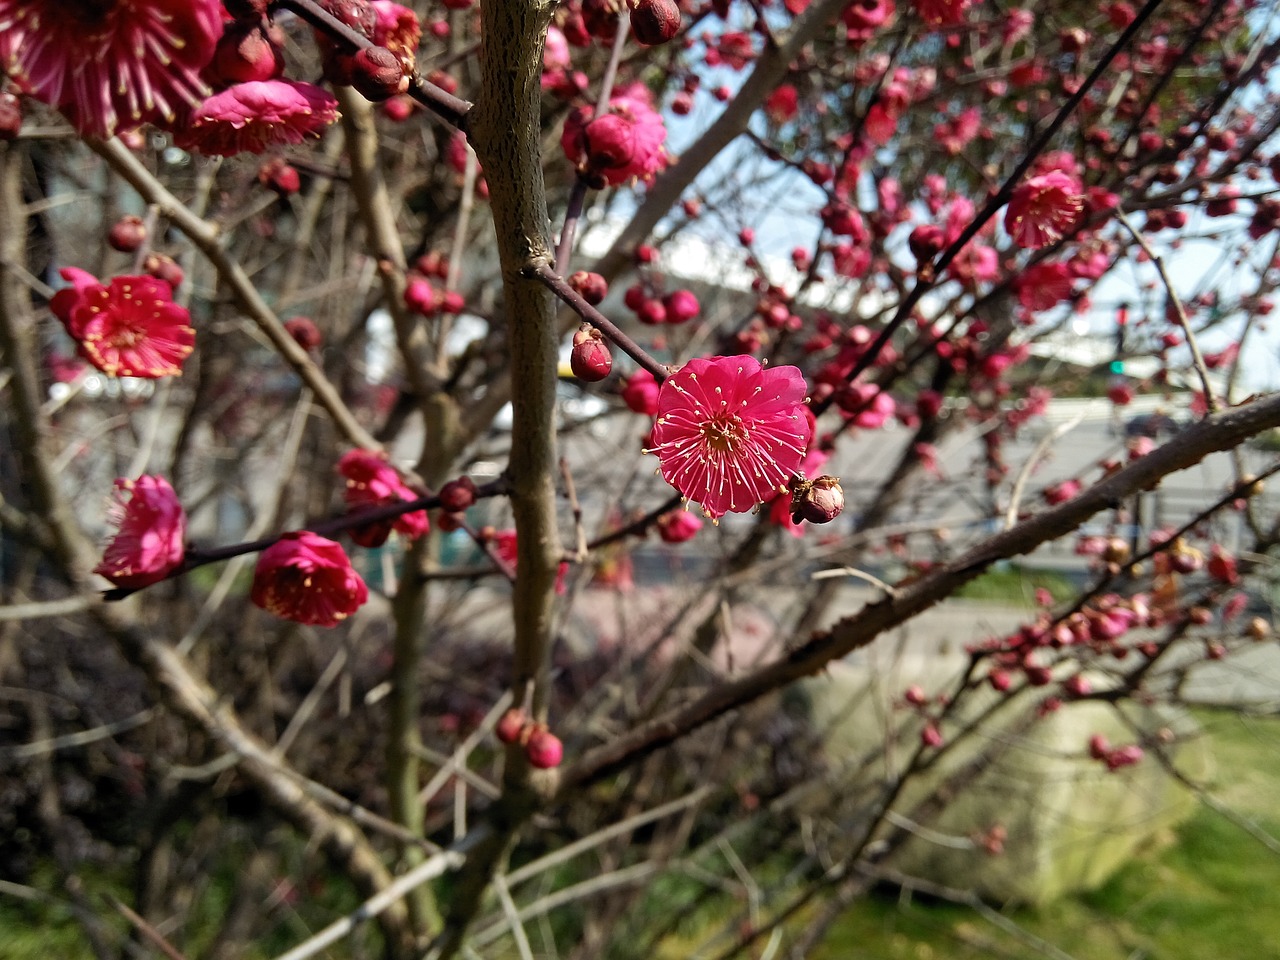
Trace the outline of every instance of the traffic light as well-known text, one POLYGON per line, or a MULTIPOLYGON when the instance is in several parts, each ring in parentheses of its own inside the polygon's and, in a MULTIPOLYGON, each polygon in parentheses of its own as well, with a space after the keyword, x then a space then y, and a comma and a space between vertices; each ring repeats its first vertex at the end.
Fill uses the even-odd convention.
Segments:
POLYGON ((1123 360, 1117 359, 1110 362, 1109 369, 1112 374, 1120 375, 1124 373, 1125 364, 1123 360))

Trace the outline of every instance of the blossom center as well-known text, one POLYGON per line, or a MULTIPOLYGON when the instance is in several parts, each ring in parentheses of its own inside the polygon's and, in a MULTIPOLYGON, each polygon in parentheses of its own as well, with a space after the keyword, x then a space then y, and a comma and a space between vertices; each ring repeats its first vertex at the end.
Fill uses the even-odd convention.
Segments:
POLYGON ((91 35, 95 36, 101 33, 119 5, 119 0, 67 0, 65 6, 69 7, 67 20, 76 24, 77 28, 86 31, 91 35))
POLYGON ((712 451, 722 454, 731 453, 737 449, 738 445, 746 440, 746 431, 739 417, 721 415, 702 424, 700 430, 703 438, 712 451))

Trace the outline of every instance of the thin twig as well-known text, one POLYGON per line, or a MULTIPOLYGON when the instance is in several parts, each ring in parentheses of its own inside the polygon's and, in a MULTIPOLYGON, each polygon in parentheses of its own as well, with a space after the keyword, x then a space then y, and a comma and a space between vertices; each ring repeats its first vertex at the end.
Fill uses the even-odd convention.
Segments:
POLYGON ((184 233, 212 265, 221 278, 233 292, 240 306, 277 351, 313 391, 317 400, 333 419, 339 430, 353 445, 372 450, 380 449, 380 445, 364 428, 311 356, 294 339, 260 293, 241 265, 224 249, 216 228, 191 210, 167 189, 119 140, 101 141, 87 139, 87 143, 118 175, 132 186, 144 200, 160 209, 172 225, 184 233))
POLYGON ((142 726, 151 721, 155 715, 154 708, 148 708, 121 720, 98 726, 88 730, 43 739, 12 747, 0 748, 0 758, 22 760, 55 752, 66 748, 84 746, 142 726))
MULTIPOLYGON (((424 805, 439 791, 453 774, 465 769, 467 756, 480 744, 510 705, 513 698, 510 691, 506 691, 490 709, 477 727, 459 746, 454 755, 419 792, 418 802, 424 805)), ((492 785, 484 782, 485 791, 492 789, 492 785)))
POLYGON ((493 884, 508 925, 513 935, 521 960, 533 960, 533 954, 515 904, 511 897, 506 883, 501 873, 496 873, 493 878, 493 884))
POLYGON ((597 329, 651 374, 660 383, 668 376, 668 369, 587 301, 562 278, 550 263, 543 261, 525 271, 526 275, 541 282, 585 321, 597 329))
POLYGON ((479 828, 460 843, 433 856, 389 884, 383 891, 368 899, 356 909, 283 954, 279 955, 275 960, 306 960, 352 933, 359 925, 377 916, 421 885, 441 875, 448 870, 456 869, 466 861, 466 852, 480 842, 488 833, 484 828, 479 828))
POLYGON ((1182 330, 1192 357, 1192 362, 1200 381, 1206 402, 1207 414, 1214 413, 1220 408, 1211 384, 1207 367, 1190 324, 1183 304, 1166 269, 1163 258, 1155 252, 1143 234, 1134 225, 1121 207, 1117 206, 1114 213, 1155 267, 1165 288, 1169 303, 1172 307, 1178 324, 1182 330))
POLYGON ((1045 435, 1027 459, 1015 480, 1010 497, 1010 502, 1006 511, 1004 529, 1011 529, 1017 523, 1018 511, 1026 483, 1033 471, 1052 444, 1079 425, 1085 418, 1087 409, 1071 420, 1060 425, 1045 435))
POLYGON ((566 458, 561 457, 559 463, 561 473, 565 483, 566 493, 569 500, 574 523, 576 548, 574 558, 576 562, 583 563, 587 559, 588 551, 586 536, 583 524, 583 512, 577 496, 570 468, 566 458))
POLYGON ((97 594, 89 596, 74 596, 48 601, 42 601, 0 606, 0 622, 26 621, 54 617, 64 616, 81 612, 101 602, 101 597, 97 594))
POLYGON ((188 960, 185 956, 176 948, 153 926, 128 906, 114 896, 106 897, 114 908, 136 928, 142 936, 165 955, 170 960, 188 960))

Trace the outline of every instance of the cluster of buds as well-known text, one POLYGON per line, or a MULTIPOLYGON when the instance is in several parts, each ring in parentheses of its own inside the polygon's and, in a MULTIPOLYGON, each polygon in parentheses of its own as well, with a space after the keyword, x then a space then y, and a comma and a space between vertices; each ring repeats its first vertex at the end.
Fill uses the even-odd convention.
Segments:
POLYGON ((1124 767, 1135 765, 1143 759, 1144 751, 1138 744, 1132 744, 1121 747, 1111 747, 1106 737, 1101 734, 1095 734, 1089 739, 1088 750, 1089 756, 1093 759, 1104 763, 1109 771, 1113 772, 1124 767))
POLYGON ((500 717, 495 728, 496 737, 504 744, 518 744, 523 747, 530 766, 541 769, 551 769, 559 766, 563 758, 563 745, 559 738, 552 734, 545 723, 532 721, 522 708, 512 707, 500 717))
POLYGON ((431 284, 429 278, 447 281, 449 270, 448 260, 437 252, 433 251, 419 257, 408 275, 403 297, 406 307, 423 316, 433 316, 440 313, 456 315, 465 310, 466 302, 463 295, 454 290, 437 290, 431 284))
POLYGON ((635 284, 627 289, 624 295, 624 304, 635 313, 640 322, 650 326, 683 324, 697 316, 700 311, 700 303, 691 291, 683 289, 664 294, 658 293, 651 295, 646 284, 635 284))
MULTIPOLYGON (((318 29, 314 34, 321 53, 324 78, 332 83, 352 86, 369 101, 378 102, 406 93, 410 85, 411 58, 399 54, 386 46, 375 45, 354 50, 347 44, 318 29)), ((366 0, 321 0, 320 6, 346 26, 375 43, 387 35, 385 42, 403 46, 403 41, 390 39, 392 32, 380 27, 377 10, 366 0)), ((414 46, 419 28, 416 21, 412 24, 414 46)))

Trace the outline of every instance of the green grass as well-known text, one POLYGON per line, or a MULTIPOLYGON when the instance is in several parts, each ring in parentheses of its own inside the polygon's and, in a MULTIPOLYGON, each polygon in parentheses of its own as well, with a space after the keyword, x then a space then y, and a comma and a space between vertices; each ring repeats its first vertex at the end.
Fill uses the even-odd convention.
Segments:
POLYGON ((972 600, 1020 604, 1034 606, 1036 589, 1043 587, 1052 594, 1056 603, 1075 595, 1076 591, 1070 580, 1060 574, 1050 571, 1030 570, 1014 565, 1001 565, 993 568, 960 589, 955 596, 972 600))
MULTIPOLYGON (((1133 861, 1099 889, 1083 896, 1066 898, 1041 909, 1010 911, 1007 916, 1029 933, 1056 946, 1078 960, 1202 960, 1206 958, 1280 960, 1280 854, 1273 852, 1235 823, 1203 805, 1168 841, 1133 861)), ((881 894, 853 907, 836 925, 814 960, 971 960, 1042 955, 965 907, 881 894)), ((1280 720, 1246 720, 1220 715, 1203 715, 1219 767, 1213 795, 1275 836, 1280 836, 1280 809, 1273 799, 1280 794, 1280 720)))

